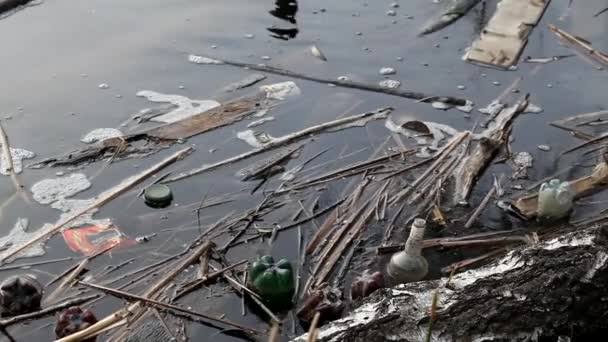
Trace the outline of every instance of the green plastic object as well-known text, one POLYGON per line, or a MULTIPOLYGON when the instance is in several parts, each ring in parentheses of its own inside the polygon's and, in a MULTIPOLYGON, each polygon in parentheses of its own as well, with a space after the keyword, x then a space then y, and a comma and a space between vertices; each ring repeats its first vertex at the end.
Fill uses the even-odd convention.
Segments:
POLYGON ((267 255, 261 257, 252 264, 249 271, 249 281, 252 288, 265 302, 276 303, 282 301, 291 300, 295 290, 295 285, 292 267, 291 263, 286 259, 280 259, 276 264, 272 256, 267 255))
POLYGON ((538 201, 537 214, 540 219, 547 220, 556 220, 566 217, 570 212, 573 206, 574 192, 568 182, 562 182, 558 179, 554 179, 548 182, 546 182, 541 185, 538 197, 538 201))
POLYGON ((173 197, 171 190, 168 186, 161 184, 155 184, 148 187, 144 190, 144 197, 146 204, 150 206, 155 208, 159 208, 166 207, 171 204, 173 197))

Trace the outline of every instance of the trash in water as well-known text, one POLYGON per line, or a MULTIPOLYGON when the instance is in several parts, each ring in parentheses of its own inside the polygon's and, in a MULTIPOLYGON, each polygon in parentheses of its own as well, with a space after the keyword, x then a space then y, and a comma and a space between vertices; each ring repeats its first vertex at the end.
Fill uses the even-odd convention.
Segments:
POLYGON ((81 253, 86 256, 93 255, 101 251, 118 245, 127 240, 127 238, 115 227, 111 225, 94 225, 79 228, 67 229, 62 232, 64 240, 70 249, 75 252, 81 253))
POLYGON ((19 315, 33 312, 39 310, 43 293, 43 287, 34 275, 26 274, 22 275, 15 275, 8 278, 0 284, 0 310, 3 317, 19 315))
MULTIPOLYGON (((25 242, 30 240, 37 232, 27 232, 29 220, 25 218, 18 218, 15 225, 6 236, 0 238, 0 248, 8 247, 10 245, 14 246, 19 245, 25 242)), ((16 255, 15 259, 19 258, 23 258, 38 257, 44 255, 45 253, 44 245, 42 243, 38 243, 16 255)), ((4 253, 0 253, 1 257, 4 253)))
POLYGON ((191 53, 188 57, 188 61, 197 64, 223 64, 223 62, 221 61, 205 57, 192 54, 191 53))
POLYGON ((506 69, 516 64, 522 51, 526 45, 530 34, 538 23, 550 1, 524 0, 502 0, 496 10, 494 14, 485 27, 481 32, 480 37, 474 41, 471 47, 465 54, 463 58, 467 61, 472 63, 506 69))
POLYGON ((395 69, 391 67, 384 67, 380 69, 379 73, 386 76, 388 75, 392 75, 396 74, 396 69, 395 69))
POLYGON ((322 288, 315 290, 305 299, 303 304, 297 311, 296 316, 302 321, 310 323, 313 319, 317 311, 320 314, 319 323, 321 325, 327 322, 339 319, 345 306, 342 300, 342 293, 337 289, 332 288, 327 285, 322 288))
POLYGON ((563 218, 569 214, 572 208, 575 194, 569 182, 562 182, 558 179, 553 179, 553 180, 543 183, 540 188, 538 196, 538 205, 537 214, 539 218, 553 220, 563 218))
POLYGON ((230 84, 223 89, 223 91, 227 92, 231 92, 251 86, 267 78, 266 77, 266 76, 262 74, 252 74, 237 82, 230 84))
MULTIPOLYGON (((13 165, 12 171, 16 174, 22 173, 23 169, 23 159, 33 159, 36 155, 32 152, 24 149, 16 148, 11 147, 10 149, 13 165)), ((0 159, 0 173, 6 176, 10 176, 9 162, 3 153, 0 159)))
POLYGON ((366 269, 361 276, 355 278, 351 285, 351 298, 354 300, 360 298, 364 298, 370 295, 375 291, 379 289, 384 287, 384 277, 382 273, 377 271, 373 273, 366 269))
POLYGON ((118 137, 122 137, 124 134, 120 130, 112 128, 99 128, 91 131, 81 138, 81 142, 89 144, 108 139, 118 137))
POLYGON ((527 173, 529 168, 533 167, 533 159, 532 155, 528 152, 520 152, 514 155, 513 162, 516 167, 516 169, 512 177, 514 179, 524 179, 528 177, 527 173))
POLYGON ((294 81, 287 81, 285 82, 277 83, 269 85, 260 86, 260 90, 266 92, 266 97, 270 99, 283 100, 288 97, 300 95, 301 91, 294 81))
POLYGON ((482 0, 452 0, 452 3, 442 11, 442 13, 437 17, 432 19, 428 22, 425 25, 420 31, 420 36, 436 32, 448 26, 456 21, 465 15, 482 0))
MULTIPOLYGON (((87 309, 83 309, 77 306, 73 306, 61 312, 57 319, 55 330, 56 339, 59 339, 68 336, 85 329, 98 322, 97 319, 93 312, 87 309)), ((94 342, 95 338, 87 339, 90 342, 94 342)))
POLYGON ((484 108, 479 108, 478 111, 484 114, 489 115, 493 117, 497 115, 507 106, 503 103, 501 103, 499 99, 494 99, 488 106, 484 108))
POLYGON ((327 59, 321 50, 315 45, 314 45, 312 46, 311 47, 311 52, 313 56, 323 61, 327 61, 327 59))
POLYGON ((426 277, 428 270, 428 264, 425 258, 421 255, 422 243, 427 222, 423 219, 416 219, 412 225, 409 236, 403 251, 394 254, 391 258, 387 268, 388 275, 399 283, 405 283, 419 281, 426 277))
POLYGON ((263 118, 252 122, 247 125, 248 128, 259 126, 267 122, 274 121, 275 119, 274 117, 270 116, 269 117, 263 118))
POLYGON ((249 280, 251 287, 265 302, 278 304, 282 302, 290 302, 295 290, 294 276, 291 264, 287 259, 280 259, 276 264, 272 256, 267 255, 261 257, 253 263, 249 270, 249 280))
POLYGON ((170 103, 178 107, 165 114, 151 118, 152 121, 167 123, 172 123, 177 122, 220 106, 221 104, 214 100, 192 100, 184 96, 164 94, 153 91, 146 90, 142 90, 135 95, 147 98, 150 102, 157 102, 170 103))
POLYGON ((526 113, 530 113, 537 114, 543 112, 543 110, 541 107, 531 103, 529 103, 524 112, 526 113))
POLYGON ((262 147, 267 144, 271 142, 275 138, 266 133, 262 132, 257 132, 250 129, 243 131, 237 132, 237 138, 241 139, 251 146, 257 148, 262 147))
POLYGON ((173 199, 172 191, 169 187, 163 184, 154 184, 147 187, 144 191, 144 195, 145 203, 149 206, 155 208, 164 208, 170 205, 173 199))
POLYGON ((551 149, 552 148, 548 145, 538 145, 538 149, 545 152, 549 152, 551 149))
POLYGON ((388 79, 384 80, 379 82, 379 86, 389 89, 396 89, 400 87, 401 86, 401 82, 396 80, 388 79))
POLYGON ((406 137, 415 139, 418 145, 424 145, 428 146, 417 153, 418 157, 427 157, 431 154, 427 153, 429 149, 436 150, 439 148, 439 144, 449 135, 454 136, 458 134, 457 130, 447 125, 430 122, 425 122, 414 120, 408 120, 405 118, 389 116, 385 123, 385 127, 392 132, 398 133, 403 135, 406 137))

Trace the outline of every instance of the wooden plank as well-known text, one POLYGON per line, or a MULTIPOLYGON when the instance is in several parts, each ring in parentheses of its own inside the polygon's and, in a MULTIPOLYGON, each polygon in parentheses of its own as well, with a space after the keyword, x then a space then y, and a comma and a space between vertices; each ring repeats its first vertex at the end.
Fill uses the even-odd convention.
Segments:
POLYGON ((506 69, 516 64, 527 42, 532 29, 537 25, 551 0, 502 0, 498 5, 497 10, 484 29, 479 37, 472 45, 469 51, 465 54, 464 59, 469 62, 481 65, 506 69))

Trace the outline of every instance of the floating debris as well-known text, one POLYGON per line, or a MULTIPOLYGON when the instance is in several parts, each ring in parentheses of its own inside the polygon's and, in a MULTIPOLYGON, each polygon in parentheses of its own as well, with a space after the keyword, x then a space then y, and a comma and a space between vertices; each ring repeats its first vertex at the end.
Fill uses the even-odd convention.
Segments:
POLYGON ((380 69, 379 73, 382 75, 392 75, 396 74, 396 69, 395 69, 391 67, 384 67, 380 69))
POLYGON ((291 264, 287 259, 280 259, 276 264, 272 256, 267 255, 261 257, 253 263, 249 270, 249 280, 251 288, 267 303, 271 303, 278 304, 285 301, 290 302, 295 290, 295 285, 293 272, 291 264))
POLYGON ((109 85, 106 83, 102 83, 98 85, 98 88, 101 89, 109 89, 109 85))
POLYGON ((401 86, 401 82, 396 80, 388 79, 384 80, 379 82, 379 86, 389 89, 396 89, 400 87, 401 86))
POLYGON ((401 134, 408 138, 412 138, 416 140, 417 144, 425 146, 422 150, 417 153, 417 156, 422 157, 426 157, 430 156, 429 150, 436 150, 439 148, 439 144, 448 136, 454 136, 458 134, 458 131, 450 126, 433 122, 426 122, 414 120, 409 120, 404 122, 392 116, 389 116, 384 124, 386 128, 393 132, 401 134))
POLYGON ((284 166, 289 160, 297 157, 296 154, 302 149, 303 145, 297 145, 280 150, 269 157, 261 160, 247 167, 240 170, 237 175, 243 181, 247 181, 260 179, 264 179, 284 171, 284 166))
POLYGON ((522 51, 526 45, 530 34, 538 23, 550 1, 524 0, 502 0, 496 10, 494 14, 485 27, 481 32, 480 37, 474 41, 471 47, 465 54, 463 58, 469 62, 482 65, 506 69, 516 64, 522 51))
POLYGON ((541 113, 543 112, 543 108, 534 104, 530 103, 524 112, 527 113, 531 113, 536 114, 541 113))
POLYGON ((221 61, 205 57, 192 54, 191 53, 188 57, 188 61, 197 64, 216 64, 214 65, 225 64, 221 61))
POLYGON ((267 117, 254 121, 247 125, 248 128, 259 126, 267 122, 274 121, 275 119, 274 117, 270 116, 268 117, 267 117))
POLYGON ((543 183, 540 188, 538 196, 538 205, 537 214, 539 218, 547 220, 554 220, 562 218, 568 215, 572 208, 575 194, 569 182, 562 182, 558 179, 554 179, 550 181, 543 183))
MULTIPOLYGON (((57 319, 55 330, 55 334, 58 339, 68 336, 85 329, 98 322, 97 319, 93 313, 87 309, 82 309, 79 307, 75 306, 67 309, 62 312, 57 319)), ((92 341, 90 338, 86 341, 92 341)))
POLYGON ((524 179, 528 177, 527 173, 529 168, 532 168, 533 164, 533 159, 532 155, 528 152, 520 152, 514 155, 513 161, 514 165, 515 165, 516 169, 512 177, 514 179, 524 179))
POLYGON ((294 81, 289 81, 283 82, 269 85, 260 86, 260 90, 265 92, 268 99, 284 100, 288 97, 301 95, 301 91, 294 81))
POLYGON ((115 227, 110 224, 99 225, 87 226, 69 229, 62 232, 63 237, 70 250, 88 256, 93 255, 99 252, 118 245, 125 241, 126 237, 115 227))
POLYGON ((337 79, 337 80, 342 82, 346 82, 350 80, 347 76, 339 76, 337 79))
POLYGON ((386 13, 387 16, 395 16, 397 15, 396 11, 392 10, 388 10, 386 13))
POLYGON ((112 128, 99 128, 91 131, 81 138, 81 142, 89 144, 108 139, 118 137, 122 137, 124 134, 120 130, 112 128))
POLYGON ((166 114, 179 107, 170 103, 165 103, 156 107, 148 108, 143 109, 133 116, 133 119, 140 123, 146 122, 151 120, 152 118, 166 114))
POLYGON ((251 146, 257 148, 262 147, 267 144, 271 142, 274 138, 266 133, 262 132, 256 132, 250 129, 243 131, 237 132, 237 138, 241 139, 251 146))
POLYGON ((548 145, 538 145, 538 149, 542 151, 547 152, 551 150, 551 147, 548 145))
POLYGON ((507 106, 503 103, 501 103, 499 99, 494 99, 488 106, 484 108, 479 108, 478 111, 484 114, 489 115, 493 117, 497 115, 507 106))
POLYGON ((529 63, 534 63, 545 64, 549 63, 574 56, 576 56, 573 54, 569 54, 571 55, 562 55, 545 58, 533 58, 529 56, 524 59, 524 62, 529 63))
POLYGON ((264 55, 266 56, 263 56, 259 57, 263 60, 268 61, 272 59, 270 56, 264 55))
POLYGON ((465 90, 466 88, 467 87, 463 85, 459 85, 458 84, 457 89, 461 90, 465 90))
POLYGON ((312 46, 311 47, 311 52, 313 56, 323 61, 327 61, 327 59, 321 50, 315 45, 314 45, 312 46))
MULTIPOLYGON (((12 171, 16 174, 20 174, 23 170, 23 159, 31 159, 35 157, 35 153, 24 149, 10 147, 10 151, 12 159, 12 171)), ((2 156, 0 159, 0 174, 7 176, 10 176, 11 172, 10 167, 10 162, 7 160, 6 155, 2 154, 2 156)))
POLYGON ((254 34, 246 34, 245 33, 244 38, 248 39, 252 39, 256 37, 255 36, 254 34))
POLYGON ((377 290, 384 287, 384 275, 380 272, 370 272, 369 270, 365 270, 361 276, 355 278, 352 283, 351 288, 351 298, 354 300, 359 298, 363 298, 367 297, 377 290))
POLYGON ((465 15, 482 0, 452 0, 452 3, 436 18, 431 19, 421 30, 419 34, 420 36, 436 32, 448 26, 456 21, 465 15))
POLYGON ((27 274, 23 275, 15 275, 8 278, 0 284, 0 307, 2 316, 12 316, 30 313, 39 310, 43 294, 43 287, 34 275, 27 274))
MULTIPOLYGON (((28 218, 18 218, 15 225, 6 236, 0 238, 0 248, 8 247, 10 245, 15 246, 30 240, 32 236, 36 235, 36 232, 26 232, 29 222, 28 218)), ((37 243, 16 255, 14 259, 44 256, 45 251, 43 243, 37 243)), ((0 253, 0 257, 4 255, 4 253, 0 253)))
POLYGON ((267 78, 266 77, 266 76, 262 74, 252 74, 237 82, 231 84, 227 86, 222 90, 226 92, 231 92, 251 86, 267 78))
POLYGON ((193 100, 181 95, 170 95, 148 90, 142 90, 135 95, 146 98, 152 102, 156 102, 169 103, 177 107, 176 108, 165 114, 153 117, 150 120, 158 122, 169 123, 177 122, 220 106, 221 104, 214 100, 193 100))
POLYGON ((399 283, 405 283, 419 281, 426 277, 428 270, 428 264, 425 258, 421 255, 422 243, 426 226, 426 220, 418 218, 414 222, 411 227, 410 234, 406 243, 404 251, 399 252, 393 255, 387 267, 387 272, 389 276, 399 283))
POLYGON ((145 203, 149 206, 155 208, 164 208, 170 205, 173 198, 172 192, 170 188, 163 184, 154 184, 144 189, 144 195, 145 203))

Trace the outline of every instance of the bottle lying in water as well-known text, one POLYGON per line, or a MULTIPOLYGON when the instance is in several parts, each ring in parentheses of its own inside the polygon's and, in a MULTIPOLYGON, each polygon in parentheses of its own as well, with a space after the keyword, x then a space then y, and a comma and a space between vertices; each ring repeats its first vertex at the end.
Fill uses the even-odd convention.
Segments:
POLYGON ((556 220, 566 217, 570 212, 573 206, 573 202, 575 193, 570 183, 561 181, 557 179, 552 180, 541 185, 538 197, 537 215, 540 220, 556 220))
POLYGON ((388 275, 396 282, 401 283, 413 282, 422 280, 428 274, 428 263, 421 253, 422 247, 422 242, 424 235, 426 224, 425 219, 416 219, 412 225, 409 236, 403 251, 396 253, 392 256, 387 268, 388 275))

